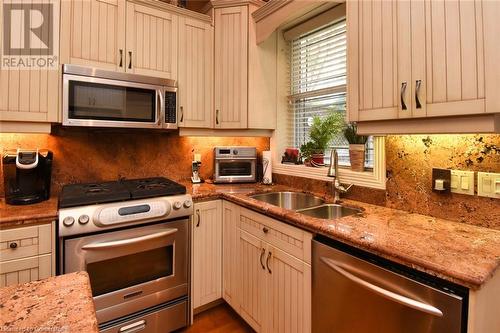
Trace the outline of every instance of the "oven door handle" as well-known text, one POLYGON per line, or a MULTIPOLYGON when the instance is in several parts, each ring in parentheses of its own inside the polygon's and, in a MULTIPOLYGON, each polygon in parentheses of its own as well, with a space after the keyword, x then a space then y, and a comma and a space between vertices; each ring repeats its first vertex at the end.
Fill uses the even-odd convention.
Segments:
POLYGON ((134 238, 105 242, 93 243, 82 246, 82 250, 99 250, 112 248, 124 246, 131 245, 151 240, 165 237, 175 233, 179 230, 175 228, 172 228, 165 231, 158 232, 138 237, 134 238))

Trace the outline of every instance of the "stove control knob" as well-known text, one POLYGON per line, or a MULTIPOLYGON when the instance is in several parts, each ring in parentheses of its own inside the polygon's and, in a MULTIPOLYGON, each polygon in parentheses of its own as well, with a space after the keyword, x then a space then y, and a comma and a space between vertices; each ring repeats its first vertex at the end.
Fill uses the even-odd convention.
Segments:
POLYGON ((88 215, 82 215, 78 218, 78 222, 81 224, 87 224, 89 221, 90 220, 88 215))
POLYGON ((190 208, 192 205, 192 201, 190 200, 186 200, 184 203, 184 207, 186 208, 190 208))
POLYGON ((177 210, 181 208, 182 207, 182 203, 179 201, 175 201, 177 202, 174 202, 173 206, 175 210, 177 210))
POLYGON ((75 220, 73 217, 69 216, 63 219, 63 224, 68 227, 72 226, 74 224, 75 220))

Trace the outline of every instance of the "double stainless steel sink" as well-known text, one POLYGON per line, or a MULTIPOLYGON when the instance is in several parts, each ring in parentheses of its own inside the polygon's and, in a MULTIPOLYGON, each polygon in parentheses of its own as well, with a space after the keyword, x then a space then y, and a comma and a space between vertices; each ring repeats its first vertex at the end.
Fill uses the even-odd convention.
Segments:
POLYGON ((296 211, 302 214, 317 218, 326 219, 337 219, 346 216, 353 215, 363 212, 360 210, 351 208, 338 204, 328 204, 322 199, 311 194, 294 192, 268 192, 270 193, 256 194, 249 197, 261 201, 283 208, 296 211))

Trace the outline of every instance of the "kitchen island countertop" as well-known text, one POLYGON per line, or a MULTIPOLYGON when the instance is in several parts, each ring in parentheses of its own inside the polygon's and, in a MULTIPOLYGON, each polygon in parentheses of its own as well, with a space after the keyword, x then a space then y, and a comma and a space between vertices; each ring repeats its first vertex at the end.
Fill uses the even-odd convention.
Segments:
POLYGON ((0 332, 74 332, 97 333, 98 329, 93 300, 88 276, 86 272, 77 272, 32 282, 0 288, 0 332))

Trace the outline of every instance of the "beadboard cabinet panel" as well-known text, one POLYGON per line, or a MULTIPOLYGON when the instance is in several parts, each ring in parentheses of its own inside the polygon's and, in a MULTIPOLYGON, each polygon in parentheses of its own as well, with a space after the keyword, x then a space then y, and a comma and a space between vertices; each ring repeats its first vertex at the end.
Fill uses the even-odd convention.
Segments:
POLYGON ((263 326, 266 306, 265 299, 266 292, 265 269, 263 262, 266 251, 265 244, 259 239, 240 229, 239 232, 239 268, 241 273, 241 277, 239 285, 241 289, 239 297, 239 313, 252 328, 257 332, 262 332, 262 324, 263 326))
POLYGON ((210 23, 200 21, 188 18, 182 17, 179 20, 179 74, 178 85, 179 89, 178 93, 179 97, 179 121, 178 123, 180 127, 200 128, 209 128, 212 126, 213 110, 213 28, 210 23))
MULTIPOLYGON (((50 122, 58 122, 59 105, 60 71, 58 68, 34 68, 13 67, 9 68, 0 68, 0 121, 50 122)), ((11 43, 19 45, 24 45, 24 36, 19 35, 17 36, 11 36, 11 43)), ((40 33, 46 37, 49 33, 48 25, 43 25, 40 33)), ((0 11, 0 23, 3 27, 4 21, 3 5, 0 11)), ((59 36, 59 27, 57 20, 53 32, 55 36, 59 36)), ((58 42, 53 43, 55 55, 58 55, 58 42)), ((29 56, 37 56, 40 52, 32 50, 29 56)), ((3 32, 0 36, 0 45, 4 43, 3 32)), ((41 47, 40 42, 36 42, 31 46, 36 47, 41 47)), ((56 7, 54 10, 59 10, 60 2, 55 2, 56 7)), ((35 1, 24 1, 27 5, 35 1)))
POLYGON ((0 287, 7 286, 43 279, 55 275, 55 222, 52 223, 34 226, 0 230, 0 287))
MULTIPOLYGON (((490 10, 490 1, 479 1, 457 0, 448 1, 438 0, 425 1, 425 25, 426 29, 425 46, 419 40, 412 41, 415 45, 414 52, 425 47, 426 51, 427 76, 415 75, 413 82, 421 79, 426 86, 421 88, 427 92, 427 96, 421 98, 427 106, 427 116, 467 115, 468 114, 485 113, 485 97, 484 30, 492 27, 485 27, 482 16, 483 10, 490 10)), ((422 30, 415 26, 413 30, 422 30)), ((416 14, 412 13, 412 20, 416 14)))
POLYGON ((192 296, 194 309, 216 300, 222 298, 222 202, 219 200, 205 202, 196 203, 194 208, 195 212, 192 222, 193 246, 192 258, 193 280, 192 296))
POLYGON ((248 96, 248 23, 249 18, 247 5, 234 7, 218 8, 215 11, 215 100, 215 128, 227 129, 234 128, 247 128, 248 96))
POLYGON ((178 17, 176 14, 148 7, 143 5, 127 2, 126 9, 126 60, 125 64, 127 72, 177 80, 178 35, 178 17))
POLYGON ((223 299, 234 309, 239 309, 239 301, 238 297, 240 280, 239 259, 239 230, 237 226, 238 224, 240 207, 232 203, 223 200, 223 282, 223 299))
POLYGON ((311 332, 311 266, 296 258, 272 246, 268 246, 268 255, 270 259, 268 262, 268 282, 266 302, 267 316, 265 332, 274 333, 307 333, 311 332))
MULTIPOLYGON (((392 1, 369 0, 347 2, 348 64, 348 113, 350 121, 359 121, 361 129, 371 128, 368 122, 365 127, 363 122, 416 118, 444 117, 448 116, 461 117, 473 115, 482 115, 500 112, 500 98, 497 92, 500 88, 500 68, 493 63, 498 62, 500 25, 498 21, 500 14, 500 4, 496 1, 478 0, 474 1, 466 0, 392 1)), ((404 129, 391 127, 387 121, 387 128, 382 133, 404 133, 404 129)), ((408 121, 400 123, 412 134, 412 127, 408 121)), ((430 131, 437 132, 434 120, 430 131)))
POLYGON ((85 66, 94 67, 110 70, 121 71, 125 71, 125 16, 126 5, 125 1, 119 0, 75 0, 73 1, 62 1, 61 22, 61 58, 63 63, 67 63, 85 66))

